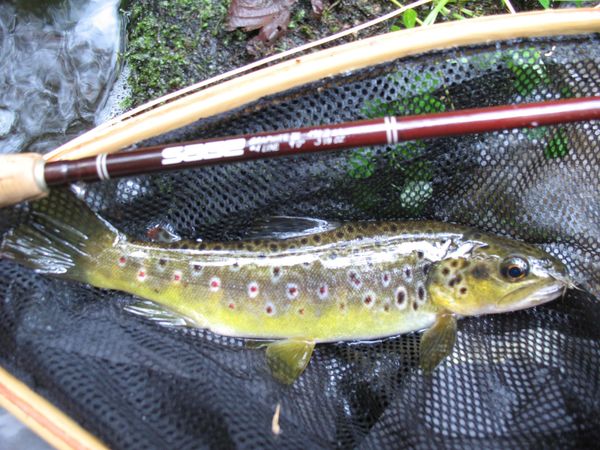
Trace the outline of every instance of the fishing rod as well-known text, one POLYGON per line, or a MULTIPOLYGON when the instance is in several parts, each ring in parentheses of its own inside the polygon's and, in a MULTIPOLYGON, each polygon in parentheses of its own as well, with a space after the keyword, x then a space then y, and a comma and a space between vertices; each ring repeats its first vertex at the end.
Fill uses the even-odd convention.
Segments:
POLYGON ((13 168, 21 170, 28 169, 30 173, 23 173, 19 183, 14 176, 10 181, 6 174, 6 165, 0 165, 0 207, 43 195, 51 187, 82 181, 89 182, 107 180, 114 178, 227 163, 336 150, 363 146, 392 145, 411 140, 494 131, 527 127, 537 127, 570 122, 600 119, 600 96, 558 100, 525 104, 467 109, 458 111, 399 117, 390 116, 382 118, 250 134, 148 147, 112 154, 104 153, 76 160, 45 162, 39 157, 28 154, 6 155, 12 159, 13 168), (23 157, 32 158, 33 162, 25 163, 23 157))

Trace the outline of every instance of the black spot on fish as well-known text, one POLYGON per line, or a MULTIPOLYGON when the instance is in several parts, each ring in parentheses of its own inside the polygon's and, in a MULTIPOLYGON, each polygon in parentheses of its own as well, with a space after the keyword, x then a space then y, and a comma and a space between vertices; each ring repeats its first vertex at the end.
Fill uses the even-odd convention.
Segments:
POLYGON ((425 297, 425 291, 423 286, 419 286, 418 291, 418 296, 419 300, 423 301, 425 297))
POLYGON ((464 295, 465 294, 467 293, 467 289, 466 287, 462 287, 460 290, 460 294, 464 295))
POLYGON ((258 258, 262 259, 266 258, 266 254, 262 253, 261 252, 258 256, 258 258))
MULTIPOLYGON (((193 264, 193 266, 192 267, 195 272, 198 272, 202 270, 202 266, 199 264, 193 264)), ((234 263, 234 267, 235 265, 236 264, 238 263, 234 263)))
POLYGON ((164 267, 166 264, 167 263, 166 259, 162 258, 158 260, 158 262, 160 266, 164 267))
POLYGON ((201 250, 205 250, 207 247, 206 243, 202 243, 198 245, 198 249, 201 250))
POLYGON ((451 262, 451 266, 454 268, 458 267, 458 261, 456 260, 454 260, 451 262))
POLYGON ((431 264, 425 264, 423 267, 423 274, 426 275, 429 273, 431 266, 431 264))
POLYGON ((217 251, 222 250, 222 246, 220 245, 216 245, 213 247, 214 248, 212 249, 217 251))
POLYGON ((418 310, 419 305, 415 302, 412 303, 413 309, 414 310, 416 310, 414 311, 418 310))
POLYGON ((385 312, 389 312, 390 308, 388 304, 385 304, 384 306, 384 310, 385 312))
POLYGON ((450 270, 446 267, 445 266, 442 270, 442 274, 445 276, 448 276, 450 274, 450 270))
POLYGON ((419 259, 423 259, 424 257, 424 252, 422 251, 417 251, 417 255, 419 259))
POLYGON ((412 273, 411 269, 409 268, 405 268, 405 274, 407 278, 410 278, 412 273))
POLYGON ((354 232, 354 227, 350 225, 348 226, 347 227, 347 231, 351 233, 354 232))
POLYGON ((315 235, 313 238, 313 241, 317 243, 321 242, 321 237, 319 235, 315 235))
POLYGON ((336 237, 341 238, 343 238, 344 237, 344 233, 340 231, 336 232, 336 237))
POLYGON ((485 279, 489 277, 489 271, 486 265, 481 263, 481 264, 474 265, 476 266, 471 270, 471 273, 475 279, 485 279))
POLYGON ((401 290, 400 289, 397 293, 396 297, 396 301, 398 305, 402 305, 406 300, 406 295, 405 291, 401 290))
POLYGON ((369 295, 367 295, 364 299, 364 301, 365 305, 369 305, 373 302, 373 298, 369 295))
POLYGON ((392 224, 390 227, 390 230, 395 233, 396 232, 398 231, 398 226, 396 224, 392 224))
POLYGON ((306 238, 302 238, 301 240, 301 244, 306 245, 308 243, 308 239, 306 238))
POLYGON ((189 245, 187 244, 182 244, 180 248, 183 250, 185 250, 189 249, 189 245))
POLYGON ((457 275, 457 276, 453 278, 449 281, 449 285, 450 287, 454 287, 456 285, 460 284, 461 280, 462 282, 462 277, 461 275, 457 275))
POLYGON ((269 249, 270 247, 270 250, 274 252, 278 250, 278 248, 277 244, 270 244, 269 249))
POLYGON ((159 289, 158 288, 154 288, 154 292, 157 293, 159 293, 159 289))

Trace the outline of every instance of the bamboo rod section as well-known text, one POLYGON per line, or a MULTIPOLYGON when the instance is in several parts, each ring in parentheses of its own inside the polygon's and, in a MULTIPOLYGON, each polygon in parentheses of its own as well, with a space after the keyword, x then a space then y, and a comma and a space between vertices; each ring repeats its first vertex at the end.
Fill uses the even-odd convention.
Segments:
POLYGON ((230 80, 161 105, 144 113, 122 120, 116 119, 111 127, 101 126, 82 135, 46 155, 46 161, 83 158, 105 152, 111 153, 135 143, 189 124, 203 118, 233 109, 268 95, 341 73, 358 69, 407 56, 451 47, 520 38, 588 33, 600 31, 600 10, 588 8, 542 11, 536 12, 485 17, 422 27, 390 33, 320 51, 288 61, 230 80))

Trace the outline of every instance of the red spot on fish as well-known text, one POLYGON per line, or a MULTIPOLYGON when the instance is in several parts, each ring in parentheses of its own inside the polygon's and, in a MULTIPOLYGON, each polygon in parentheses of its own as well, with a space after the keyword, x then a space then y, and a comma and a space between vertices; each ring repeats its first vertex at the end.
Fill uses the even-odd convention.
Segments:
POLYGON ((137 277, 139 281, 144 281, 147 275, 145 270, 143 269, 142 269, 138 271, 138 273, 137 277))
POLYGON ((212 277, 209 283, 210 290, 214 292, 220 289, 221 283, 220 279, 217 277, 212 277))
POLYGON ((248 295, 250 298, 254 298, 258 295, 259 291, 259 287, 257 283, 258 282, 250 282, 248 286, 248 295))
POLYGON ((232 310, 235 309, 235 304, 233 303, 229 303, 228 307, 232 310))
POLYGON ((299 294, 299 290, 296 284, 288 284, 286 288, 287 290, 287 298, 291 300, 297 298, 299 294))
POLYGON ((273 313, 273 307, 271 306, 267 306, 265 310, 268 315, 269 313, 269 315, 273 313))
POLYGON ((324 284, 325 285, 321 285, 318 290, 318 294, 319 298, 323 300, 324 299, 328 297, 328 286, 324 284))
POLYGON ((298 310, 298 312, 300 315, 304 315, 305 310, 303 309, 305 308, 302 308, 298 310))
POLYGON ((122 256, 118 259, 118 263, 120 266, 124 266, 126 264, 127 260, 128 259, 124 256, 122 256))
POLYGON ((181 273, 174 273, 173 277, 173 281, 177 282, 181 281, 182 277, 181 273))

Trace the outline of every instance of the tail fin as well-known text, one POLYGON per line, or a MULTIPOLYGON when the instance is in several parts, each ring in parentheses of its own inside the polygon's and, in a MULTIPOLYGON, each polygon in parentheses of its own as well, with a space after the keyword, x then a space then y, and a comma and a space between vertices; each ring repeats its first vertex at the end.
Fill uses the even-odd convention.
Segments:
POLYGON ((0 256, 12 259, 40 273, 45 273, 82 281, 86 280, 86 268, 90 266, 99 250, 113 244, 118 235, 115 229, 89 209, 84 203, 68 192, 59 192, 47 198, 32 203, 27 219, 6 234, 0 247, 0 256))

